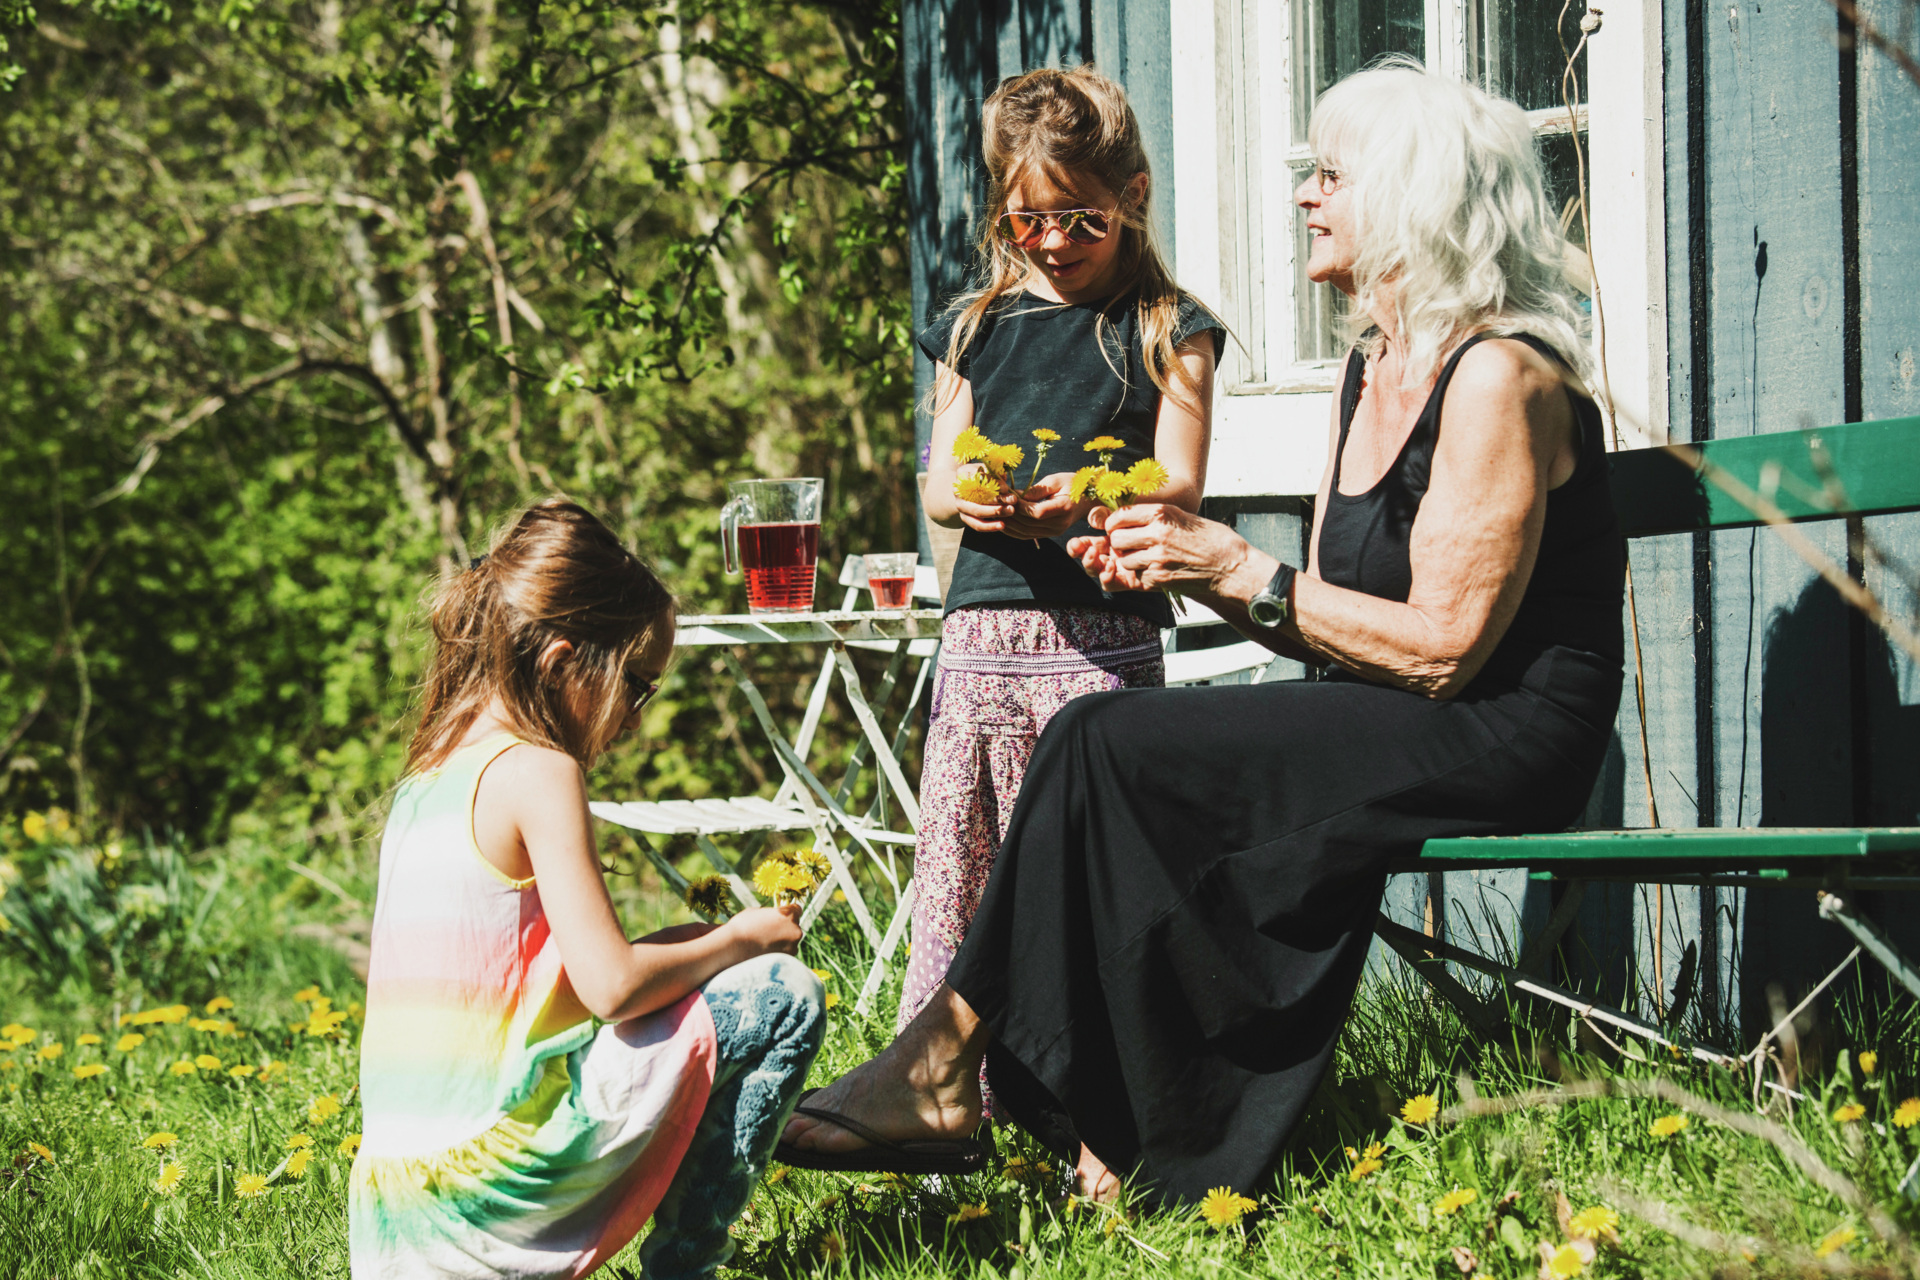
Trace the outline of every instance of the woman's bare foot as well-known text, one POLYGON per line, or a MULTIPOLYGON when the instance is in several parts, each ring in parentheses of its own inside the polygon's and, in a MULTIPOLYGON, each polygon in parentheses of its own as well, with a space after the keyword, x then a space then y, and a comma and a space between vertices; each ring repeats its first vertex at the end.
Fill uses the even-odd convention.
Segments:
POLYGON ((1076 1171, 1075 1192, 1081 1197, 1102 1204, 1110 1204, 1118 1199, 1121 1187, 1120 1179, 1083 1143, 1076 1171))
MULTIPOLYGON (((978 1075, 988 1036, 969 1006, 948 988, 942 987, 923 1011, 882 1054, 809 1097, 807 1107, 843 1114, 885 1137, 896 1140, 962 1137, 974 1132, 983 1111, 978 1075)), ((867 1145, 866 1141, 837 1124, 798 1114, 790 1120, 783 1136, 787 1143, 802 1149, 844 1153, 867 1145)))

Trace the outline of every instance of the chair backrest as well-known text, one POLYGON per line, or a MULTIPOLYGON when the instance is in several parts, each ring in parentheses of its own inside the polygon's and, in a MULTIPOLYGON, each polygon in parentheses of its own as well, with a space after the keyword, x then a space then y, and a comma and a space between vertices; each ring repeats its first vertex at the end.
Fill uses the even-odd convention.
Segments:
MULTIPOLYGON (((1708 441, 1691 447, 1705 461, 1778 507, 1792 522, 1920 510, 1920 416, 1708 441)), ((1740 528, 1763 523, 1761 516, 1673 450, 1663 446, 1610 454, 1613 499, 1624 534, 1639 537, 1697 530, 1740 528)))

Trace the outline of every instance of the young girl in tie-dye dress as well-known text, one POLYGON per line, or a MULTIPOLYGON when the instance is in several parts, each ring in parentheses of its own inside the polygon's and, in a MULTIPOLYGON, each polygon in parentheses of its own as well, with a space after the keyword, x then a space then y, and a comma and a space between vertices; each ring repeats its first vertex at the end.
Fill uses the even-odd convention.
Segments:
POLYGON ((680 925, 630 943, 622 932, 597 864, 582 771, 636 720, 665 667, 672 644, 672 599, 656 577, 580 506, 552 499, 523 514, 470 569, 445 585, 432 616, 437 645, 420 723, 382 845, 361 1063, 365 1139, 354 1166, 348 1202, 354 1277, 579 1277, 595 1270, 655 1219, 640 1256, 647 1280, 710 1276, 730 1253, 728 1228, 749 1199, 821 1041, 824 999, 818 980, 792 956, 800 937, 797 908, 747 910, 722 925, 680 925))

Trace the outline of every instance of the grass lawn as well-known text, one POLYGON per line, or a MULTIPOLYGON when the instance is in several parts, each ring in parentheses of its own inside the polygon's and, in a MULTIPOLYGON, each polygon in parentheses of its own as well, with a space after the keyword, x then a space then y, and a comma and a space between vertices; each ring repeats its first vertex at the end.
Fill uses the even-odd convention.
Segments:
MULTIPOLYGON (((1920 1217, 1896 1187, 1920 1148, 1911 1020, 1874 1047, 1859 1043, 1798 1081, 1808 1100, 1755 1112, 1750 1078, 1673 1061, 1577 1055, 1560 1032, 1517 1046, 1477 1044, 1418 987, 1383 978, 1365 988, 1329 1082, 1277 1180, 1202 1212, 1098 1208, 1067 1197, 1064 1171, 1016 1134, 1001 1134, 1001 1167, 969 1180, 863 1178, 776 1169, 740 1224, 734 1266, 745 1275, 1080 1277, 1121 1273, 1184 1277, 1653 1277, 1916 1274, 1920 1261, 1904 1234, 1920 1217)), ((353 1094, 360 986, 341 952, 310 935, 366 912, 372 883, 291 866, 286 854, 254 846, 182 863, 162 851, 49 855, 0 902, 10 926, 0 948, 0 1096, 0 1276, 70 1280, 91 1276, 344 1277, 347 1273, 344 1190, 359 1113, 353 1094)), ((864 958, 842 909, 830 910, 802 953, 839 995, 816 1084, 865 1059, 889 1038, 895 985, 870 1018, 852 1012, 864 958)), ((636 933, 685 915, 655 888, 627 880, 618 896, 636 933)), ((639 1274, 631 1249, 605 1274, 639 1274)))

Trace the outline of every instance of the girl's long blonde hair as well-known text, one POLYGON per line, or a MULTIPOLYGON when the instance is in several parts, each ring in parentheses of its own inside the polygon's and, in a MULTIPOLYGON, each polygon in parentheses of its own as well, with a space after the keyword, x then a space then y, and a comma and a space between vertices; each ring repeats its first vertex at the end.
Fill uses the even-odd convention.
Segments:
MULTIPOLYGON (((1023 252, 999 239, 994 224, 1007 207, 1009 190, 1036 175, 1070 193, 1094 179, 1122 200, 1113 220, 1122 240, 1116 267, 1121 284, 1108 308, 1135 289, 1146 375, 1158 391, 1199 406, 1200 388, 1177 358, 1172 340, 1180 307, 1179 290, 1158 249, 1152 228, 1152 180, 1138 122, 1120 86, 1088 65, 1071 70, 1041 69, 1003 80, 984 105, 982 154, 990 181, 989 199, 977 236, 983 283, 950 304, 960 313, 951 333, 945 363, 955 371, 989 310, 1004 297, 1021 290, 1032 267, 1023 252), (1125 195, 1136 174, 1145 178, 1145 193, 1130 203, 1125 195)), ((1097 332, 1107 359, 1104 324, 1114 312, 1103 308, 1097 332)))
POLYGON ((1566 240, 1546 195, 1535 141, 1522 108, 1462 81, 1431 73, 1413 58, 1397 54, 1338 82, 1321 97, 1309 122, 1308 142, 1324 168, 1337 170, 1354 203, 1358 249, 1354 269, 1356 296, 1345 321, 1348 338, 1370 356, 1382 340, 1367 314, 1388 287, 1402 339, 1406 386, 1421 386, 1453 348, 1475 330, 1533 334, 1554 348, 1583 382, 1590 379, 1589 322, 1565 273, 1566 240))
POLYGON ((595 743, 607 742, 628 713, 624 665, 672 622, 674 598, 658 577, 625 547, 599 519, 574 502, 554 496, 524 511, 496 534, 486 555, 440 585, 430 614, 435 650, 422 695, 421 719, 410 744, 406 770, 412 774, 439 764, 497 694, 515 731, 529 742, 564 751, 587 768, 595 743), (573 644, 564 679, 540 668, 541 654, 556 639, 573 644), (570 695, 582 693, 592 710, 583 719, 570 695))

